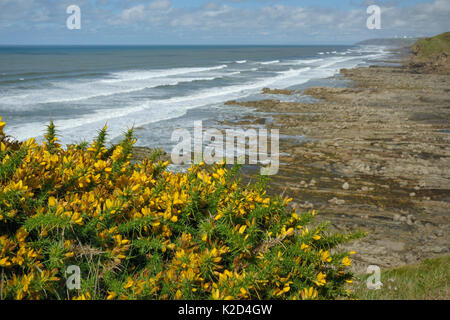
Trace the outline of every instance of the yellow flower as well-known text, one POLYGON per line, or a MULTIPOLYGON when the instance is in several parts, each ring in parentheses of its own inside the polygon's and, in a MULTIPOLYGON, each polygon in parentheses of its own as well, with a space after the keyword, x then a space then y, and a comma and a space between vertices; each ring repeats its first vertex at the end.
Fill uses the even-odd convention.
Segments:
POLYGON ((320 287, 325 285, 326 283, 326 275, 324 273, 320 272, 317 276, 317 281, 315 281, 316 285, 320 287))
POLYGON ((212 292, 212 299, 215 300, 219 300, 220 298, 220 291, 218 289, 214 289, 212 292))
POLYGON ((352 262, 348 257, 346 257, 342 259, 342 264, 345 266, 349 266, 353 263, 352 262))
POLYGON ((73 300, 87 300, 91 299, 91 296, 89 292, 86 292, 86 294, 84 293, 81 295, 77 297, 74 297, 73 300))
POLYGON ((2 119, 2 117, 0 117, 0 133, 3 133, 3 128, 5 127, 6 123, 1 121, 2 119))
POLYGON ((303 242, 300 248, 301 250, 305 251, 309 251, 310 248, 312 248, 308 245, 304 243, 303 242))
POLYGON ((48 202, 48 206, 50 207, 54 207, 58 204, 57 203, 56 199, 52 196, 50 198, 49 196, 48 202))
POLYGON ((115 298, 116 296, 117 298, 117 293, 115 292, 108 291, 108 293, 107 300, 111 300, 115 298))
POLYGON ((12 263, 7 260, 10 258, 6 257, 2 259, 0 259, 0 266, 3 267, 7 267, 11 265, 11 264, 12 263))
POLYGON ((332 260, 331 256, 330 255, 329 251, 325 251, 321 250, 319 252, 321 256, 322 261, 325 262, 331 262, 332 260))
POLYGON ((134 284, 134 282, 130 276, 127 281, 124 285, 123 288, 126 289, 131 288, 134 284))
POLYGON ((318 292, 316 288, 310 287, 309 290, 306 288, 303 289, 300 294, 303 300, 317 299, 318 297, 318 292))

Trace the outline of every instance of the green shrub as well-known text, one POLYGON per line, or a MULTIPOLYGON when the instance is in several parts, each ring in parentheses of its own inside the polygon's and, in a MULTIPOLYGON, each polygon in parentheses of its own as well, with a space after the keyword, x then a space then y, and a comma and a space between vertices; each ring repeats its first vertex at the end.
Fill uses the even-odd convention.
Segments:
POLYGON ((289 199, 267 196, 263 177, 257 184, 242 186, 238 168, 220 164, 208 167, 204 165, 192 166, 185 174, 167 171, 168 164, 151 160, 134 163, 130 161, 134 139, 132 129, 127 133, 123 142, 114 148, 105 148, 106 127, 100 131, 97 139, 91 144, 71 145, 64 149, 58 144, 53 123, 49 126, 45 142, 40 146, 32 139, 23 143, 11 142, 3 134, 4 123, 0 123, 0 247, 1 299, 335 299, 352 297, 347 287, 354 276, 348 270, 351 261, 347 252, 329 253, 338 245, 362 235, 330 234, 327 224, 313 224, 314 212, 299 214, 288 208, 289 199), (66 287, 67 267, 79 266, 81 273, 81 289, 70 290, 66 287))

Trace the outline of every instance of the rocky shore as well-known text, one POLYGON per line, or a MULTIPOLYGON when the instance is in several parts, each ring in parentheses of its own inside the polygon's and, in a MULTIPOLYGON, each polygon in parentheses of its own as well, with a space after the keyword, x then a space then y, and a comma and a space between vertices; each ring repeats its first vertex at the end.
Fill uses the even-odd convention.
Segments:
MULTIPOLYGON (((280 172, 271 180, 271 192, 278 193, 284 192, 294 198, 294 206, 301 210, 314 209, 319 210, 321 219, 330 221, 335 229, 342 231, 364 230, 369 233, 367 237, 349 246, 358 252, 355 258, 355 271, 363 273, 370 264, 386 267, 391 267, 418 262, 426 258, 450 253, 450 75, 442 72, 423 71, 423 65, 417 67, 407 62, 401 67, 376 67, 341 70, 341 75, 352 82, 349 88, 334 88, 316 87, 305 90, 302 94, 318 99, 311 103, 282 102, 278 100, 269 100, 242 102, 231 101, 226 103, 254 109, 252 118, 233 121, 234 126, 266 123, 267 128, 278 128, 283 136, 305 136, 312 140, 302 143, 290 139, 280 141, 280 152, 288 154, 280 159, 280 172), (266 117, 270 111, 270 122, 266 117)), ((265 89, 263 93, 278 94, 298 94, 283 90, 265 89)))
MULTIPOLYGON (((264 126, 268 129, 279 129, 281 136, 289 138, 280 140, 280 169, 278 174, 271 179, 269 192, 276 194, 284 193, 294 198, 293 205, 300 211, 315 209, 320 212, 319 219, 330 221, 334 229, 341 231, 366 231, 369 236, 348 245, 348 249, 358 251, 354 258, 354 271, 364 273, 369 265, 377 265, 383 268, 415 263, 431 257, 450 254, 450 62, 448 54, 430 55, 425 60, 416 46, 413 50, 403 48, 395 51, 402 59, 399 67, 375 66, 367 68, 343 69, 335 78, 348 80, 349 84, 346 88, 312 87, 304 91, 264 88, 262 92, 271 98, 255 101, 230 101, 225 104, 251 108, 251 115, 241 116, 217 124, 218 128, 230 127, 247 130, 251 126, 264 126), (307 98, 304 103, 294 102, 283 102, 284 97, 294 95, 307 98)), ((144 159, 149 153, 149 149, 137 148, 137 159, 144 159)), ((169 155, 165 154, 161 159, 170 160, 169 155)))

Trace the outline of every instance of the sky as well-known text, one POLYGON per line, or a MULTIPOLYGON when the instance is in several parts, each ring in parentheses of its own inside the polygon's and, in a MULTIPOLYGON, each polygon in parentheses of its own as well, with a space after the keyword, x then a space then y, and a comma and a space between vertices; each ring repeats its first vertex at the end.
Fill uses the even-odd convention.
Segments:
POLYGON ((331 44, 352 44, 358 41, 376 38, 411 37, 431 36, 450 30, 450 0, 381 0, 377 1, 359 0, 162 0, 0 0, 0 45, 159 45, 163 44, 180 45, 194 44, 203 45, 256 45, 261 44, 284 45, 331 44), (69 5, 79 6, 81 14, 81 29, 67 29, 66 21, 70 15, 65 11, 69 5), (369 5, 378 5, 381 9, 381 29, 369 29, 366 22, 370 15, 366 12, 369 5))

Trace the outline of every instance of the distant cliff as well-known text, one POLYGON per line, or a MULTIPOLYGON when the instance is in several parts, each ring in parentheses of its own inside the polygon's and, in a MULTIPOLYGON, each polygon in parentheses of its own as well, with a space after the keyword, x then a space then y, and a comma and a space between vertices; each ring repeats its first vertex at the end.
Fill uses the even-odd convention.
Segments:
POLYGON ((415 43, 412 49, 412 55, 410 65, 413 68, 418 69, 422 72, 430 71, 439 73, 450 74, 450 31, 430 38, 422 38, 415 43))
POLYGON ((358 45, 375 45, 384 46, 401 47, 405 47, 414 45, 414 43, 419 39, 415 38, 389 38, 387 39, 373 39, 362 41, 355 44, 358 45))

